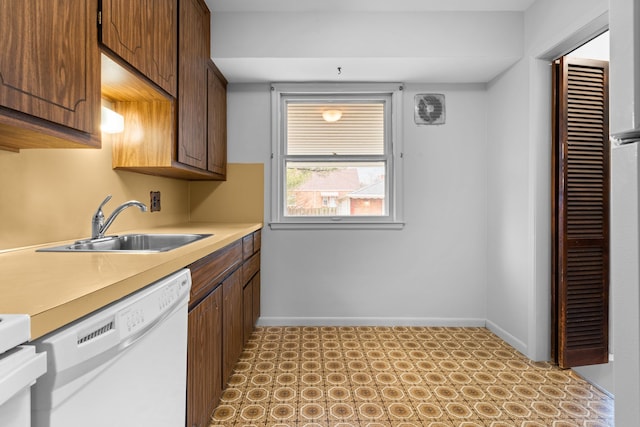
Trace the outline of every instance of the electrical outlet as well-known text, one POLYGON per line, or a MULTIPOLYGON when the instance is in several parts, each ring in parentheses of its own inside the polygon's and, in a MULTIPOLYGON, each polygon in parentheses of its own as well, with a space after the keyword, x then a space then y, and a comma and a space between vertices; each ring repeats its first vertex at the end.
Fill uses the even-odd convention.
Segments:
POLYGON ((153 212, 160 211, 161 209, 161 197, 160 199, 161 194, 160 191, 151 191, 150 194, 150 211, 153 212))

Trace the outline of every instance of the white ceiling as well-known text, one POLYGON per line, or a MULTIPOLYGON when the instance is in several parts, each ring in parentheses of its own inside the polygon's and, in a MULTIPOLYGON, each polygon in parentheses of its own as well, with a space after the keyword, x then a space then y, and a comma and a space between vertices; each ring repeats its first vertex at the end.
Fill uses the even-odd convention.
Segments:
MULTIPOLYGON (((536 0, 205 0, 212 14, 212 57, 229 82, 338 81, 393 81, 400 82, 457 83, 488 82, 518 60, 521 52, 514 55, 514 51, 501 51, 500 43, 490 43, 496 50, 487 54, 486 50, 471 51, 464 45, 449 42, 449 38, 471 41, 466 46, 473 44, 473 39, 484 40, 477 32, 487 27, 470 28, 468 18, 471 12, 501 12, 522 13, 533 4, 536 0), (327 35, 320 33, 331 28, 353 37, 352 27, 359 21, 376 18, 379 13, 389 13, 389 17, 398 20, 391 28, 376 28, 375 32, 384 34, 387 38, 379 44, 397 46, 397 52, 383 51, 363 54, 361 50, 354 49, 351 53, 334 56, 325 53, 321 44, 305 46, 304 52, 295 52, 295 40, 288 40, 283 46, 281 34, 300 34, 300 18, 327 24, 313 29, 320 40, 327 35), (435 42, 454 46, 444 54, 431 44, 406 54, 407 37, 402 31, 404 19, 419 16, 427 22, 431 12, 466 15, 463 28, 447 27, 445 38, 435 42), (278 24, 250 25, 244 23, 270 21, 278 24), (342 73, 338 74, 336 68, 342 66, 342 73), (343 28, 335 25, 350 25, 343 28), (258 53, 255 46, 261 46, 258 53)), ((358 43, 356 39, 344 39, 346 44, 358 43)), ((360 38, 367 33, 359 33, 356 37, 360 38)))
POLYGON ((416 11, 524 11, 536 0, 205 0, 211 12, 241 12, 258 11, 262 12, 295 11, 305 12, 322 11, 386 11, 393 12, 416 11))

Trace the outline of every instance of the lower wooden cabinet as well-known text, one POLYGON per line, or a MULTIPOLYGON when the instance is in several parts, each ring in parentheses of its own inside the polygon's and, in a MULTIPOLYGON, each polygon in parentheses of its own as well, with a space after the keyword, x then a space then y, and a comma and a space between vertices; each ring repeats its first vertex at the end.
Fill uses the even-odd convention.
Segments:
POLYGON ((222 288, 218 287, 189 312, 188 323, 188 351, 187 370, 188 374, 187 383, 187 427, 208 427, 213 406, 219 401, 222 390, 221 360, 222 354, 222 288))
POLYGON ((260 261, 259 257, 260 241, 259 230, 189 265, 192 275, 191 297, 189 306, 187 372, 187 427, 208 427, 210 418, 218 403, 224 389, 243 350, 243 346, 253 330, 260 313, 260 261))
POLYGON ((244 237, 242 241, 242 251, 243 257, 242 272, 243 294, 243 342, 247 342, 253 330, 260 315, 260 299, 261 295, 260 278, 260 259, 261 237, 261 231, 259 230, 244 237))
POLYGON ((243 304, 243 344, 247 342, 252 332, 254 327, 253 318, 253 291, 252 280, 250 282, 244 285, 242 298, 243 304))
POLYGON ((241 272, 239 268, 228 278, 223 283, 223 353, 222 364, 223 368, 222 377, 222 383, 226 384, 241 353, 243 348, 243 314, 241 272))
POLYGON ((252 311, 253 317, 252 321, 253 325, 252 329, 256 325, 261 313, 261 290, 260 271, 258 271, 252 280, 252 311))
POLYGON ((260 274, 258 271, 245 285, 243 291, 243 342, 246 344, 253 331, 260 314, 260 274))

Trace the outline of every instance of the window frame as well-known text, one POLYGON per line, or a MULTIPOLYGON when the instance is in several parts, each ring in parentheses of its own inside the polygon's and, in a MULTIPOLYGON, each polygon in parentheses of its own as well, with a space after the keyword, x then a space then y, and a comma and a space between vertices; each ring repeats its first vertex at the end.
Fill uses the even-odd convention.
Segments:
MULTIPOLYGON (((404 86, 398 83, 273 83, 271 88, 272 143, 271 160, 271 220, 269 224, 271 229, 400 229, 404 227, 403 214, 403 161, 402 138, 402 97, 404 86), (386 163, 385 179, 387 204, 387 215, 381 216, 285 216, 287 198, 286 187, 286 161, 305 160, 317 161, 324 156, 286 156, 286 116, 285 111, 287 102, 291 99, 312 102, 341 103, 366 99, 386 99, 385 108, 385 152, 383 156, 370 156, 383 158, 386 163)), ((369 156, 340 156, 332 160, 337 162, 367 160, 369 156)))

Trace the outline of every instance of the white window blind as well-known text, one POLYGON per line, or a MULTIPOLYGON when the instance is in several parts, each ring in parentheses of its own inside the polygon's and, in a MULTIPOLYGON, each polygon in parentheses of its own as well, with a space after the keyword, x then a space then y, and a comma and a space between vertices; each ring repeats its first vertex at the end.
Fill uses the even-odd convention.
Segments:
POLYGON ((379 102, 371 103, 345 103, 341 104, 313 103, 287 103, 287 155, 384 155, 384 102, 379 102), (339 114, 339 119, 330 123, 323 118, 323 113, 328 111, 339 114))

